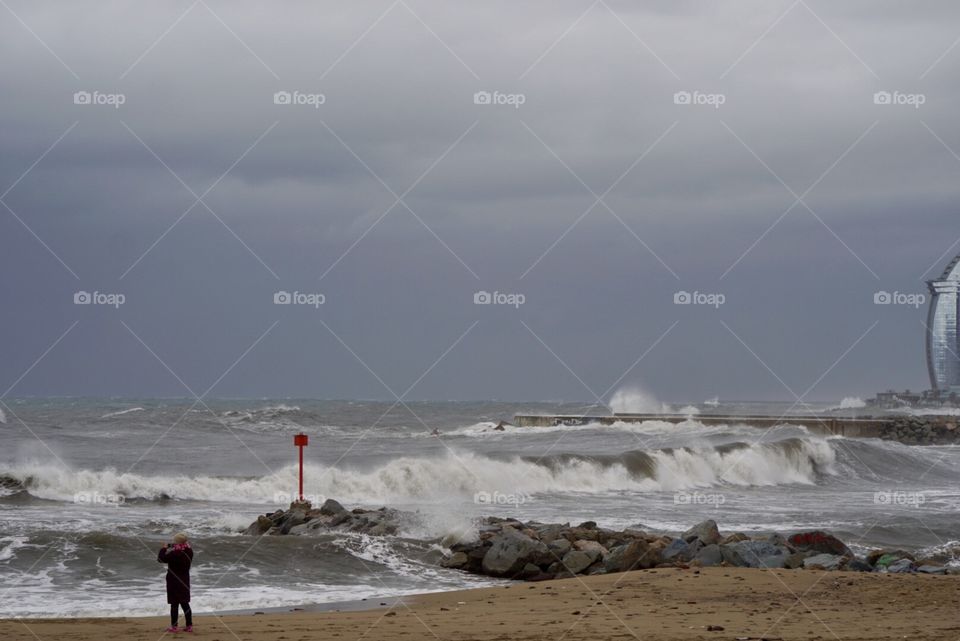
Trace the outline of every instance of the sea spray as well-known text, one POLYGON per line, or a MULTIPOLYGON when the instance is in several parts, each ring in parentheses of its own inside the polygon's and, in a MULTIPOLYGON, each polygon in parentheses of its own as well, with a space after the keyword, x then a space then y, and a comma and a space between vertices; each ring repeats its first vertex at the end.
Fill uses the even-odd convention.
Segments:
POLYGON ((673 409, 667 404, 660 402, 650 393, 636 386, 618 388, 611 398, 609 404, 612 410, 616 413, 651 414, 672 413, 673 409))
POLYGON ((861 398, 857 397, 844 397, 839 405, 839 409, 857 409, 866 407, 866 403, 861 398))

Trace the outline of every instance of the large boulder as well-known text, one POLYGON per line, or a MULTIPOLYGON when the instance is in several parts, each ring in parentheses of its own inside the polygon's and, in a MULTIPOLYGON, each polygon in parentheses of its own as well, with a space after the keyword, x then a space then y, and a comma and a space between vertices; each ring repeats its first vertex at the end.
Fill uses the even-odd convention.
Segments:
POLYGON ((607 572, 623 572, 632 570, 653 568, 661 562, 660 549, 656 546, 652 545, 642 538, 638 538, 631 542, 612 549, 604 560, 604 566, 607 572))
POLYGON ((573 546, 576 550, 596 552, 598 556, 605 556, 608 554, 608 550, 598 542, 595 541, 579 540, 574 542, 573 546))
POLYGON ((754 541, 750 540, 720 546, 723 560, 731 565, 739 567, 764 568, 785 568, 790 553, 788 549, 763 541, 754 541))
POLYGON ((788 555, 784 563, 784 567, 788 569, 796 569, 804 567, 803 563, 805 559, 816 554, 817 553, 803 551, 805 552, 795 552, 788 555))
POLYGON ((693 560, 693 563, 702 567, 711 567, 720 565, 723 560, 722 552, 719 545, 715 544, 710 544, 699 550, 693 560))
POLYGON ((274 526, 274 522, 268 515, 262 515, 244 531, 243 534, 248 535, 254 535, 258 536, 264 534, 274 526))
POLYGON ((543 542, 548 544, 553 541, 558 540, 567 540, 562 538, 562 533, 564 530, 569 528, 569 524, 563 525, 555 524, 553 525, 546 525, 535 528, 537 532, 539 539, 543 542))
POLYGON ((786 538, 782 534, 774 532, 770 534, 763 540, 774 545, 790 549, 793 551, 791 546, 786 538))
POLYGON ((288 534, 293 527, 305 523, 307 519, 306 512, 300 509, 292 509, 287 511, 277 524, 280 534, 288 534))
POLYGON ((689 543, 681 538, 672 541, 662 552, 661 556, 663 562, 684 563, 692 561, 703 546, 699 539, 694 539, 689 543))
POLYGON ((871 553, 868 557, 868 562, 872 561, 872 565, 876 568, 882 570, 899 561, 908 561, 912 563, 914 560, 913 556, 908 553, 905 553, 901 551, 896 551, 888 553, 883 553, 878 557, 871 553))
POLYGON ((859 572, 871 572, 875 570, 870 564, 863 560, 854 558, 849 560, 843 568, 848 571, 859 572))
POLYGON ((603 565, 607 573, 608 572, 618 572, 623 571, 623 556, 630 544, 622 544, 611 549, 603 560, 603 565))
POLYGON ((798 550, 830 554, 850 557, 854 556, 851 550, 838 538, 824 531, 815 530, 811 531, 800 532, 792 535, 788 538, 789 545, 798 550))
POLYGON ((744 533, 738 532, 729 535, 723 538, 720 542, 722 544, 729 544, 736 543, 742 541, 750 540, 750 537, 744 533))
POLYGON ((836 570, 840 569, 846 559, 844 556, 828 554, 817 554, 803 559, 803 567, 806 569, 813 569, 817 568, 825 570, 836 570))
POLYGON ((546 544, 551 554, 555 555, 557 559, 560 559, 573 548, 572 544, 566 538, 558 538, 546 544))
POLYGON ((600 558, 599 552, 594 550, 588 551, 573 550, 565 555, 562 560, 562 564, 571 574, 579 574, 583 572, 600 558))
POLYGON ((892 573, 909 573, 916 572, 917 568, 913 561, 905 558, 893 562, 880 571, 892 573))
POLYGON ((348 511, 340 503, 333 499, 327 499, 319 509, 321 515, 329 516, 333 516, 345 513, 348 511))
POLYGON ((564 536, 572 543, 578 540, 584 540, 597 541, 600 533, 596 528, 594 522, 587 522, 576 527, 564 531, 564 536), (584 525, 589 525, 593 524, 593 527, 584 527, 584 525))
POLYGON ((866 557, 867 562, 876 567, 881 558, 885 560, 880 567, 884 567, 897 560, 905 558, 916 562, 915 556, 910 552, 898 549, 878 549, 870 552, 866 557))
POLYGON ((689 543, 698 540, 705 545, 712 545, 720 542, 721 536, 717 524, 714 520, 710 519, 702 522, 692 527, 682 534, 680 538, 689 543))
POLYGON ((916 566, 916 572, 928 574, 944 575, 948 573, 949 568, 945 566, 926 565, 916 566))
POLYGON ((500 577, 510 577, 515 575, 529 563, 536 565, 546 562, 552 558, 546 545, 521 534, 511 527, 505 526, 500 533, 492 538, 492 544, 484 555, 481 566, 483 573, 488 575, 500 577))
POLYGON ((450 556, 443 559, 440 563, 441 567, 452 569, 464 569, 469 563, 469 558, 467 554, 461 551, 462 552, 456 552, 450 556))

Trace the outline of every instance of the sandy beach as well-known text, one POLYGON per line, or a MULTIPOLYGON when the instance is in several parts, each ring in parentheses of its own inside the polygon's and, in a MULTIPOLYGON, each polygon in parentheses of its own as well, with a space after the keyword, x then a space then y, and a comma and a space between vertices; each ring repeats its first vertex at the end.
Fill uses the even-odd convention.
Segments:
MULTIPOLYGON (((960 577, 718 568, 661 569, 533 583, 514 583, 503 587, 420 595, 389 606, 358 612, 293 612, 280 614, 196 615, 194 635, 213 641, 245 640, 368 639, 584 639, 850 639, 954 639, 960 637, 960 577)), ((0 622, 1 637, 11 641, 57 639, 80 641, 109 638, 155 641, 163 637, 164 617, 95 619, 7 620, 0 622)))

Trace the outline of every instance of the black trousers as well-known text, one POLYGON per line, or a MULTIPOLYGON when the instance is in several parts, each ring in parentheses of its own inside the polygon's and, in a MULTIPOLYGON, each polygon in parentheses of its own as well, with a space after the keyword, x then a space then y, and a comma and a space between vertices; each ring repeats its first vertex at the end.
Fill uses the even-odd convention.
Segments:
POLYGON ((171 626, 177 626, 178 620, 178 606, 182 608, 185 618, 186 626, 192 626, 192 611, 189 603, 174 603, 170 605, 170 614, 171 626))

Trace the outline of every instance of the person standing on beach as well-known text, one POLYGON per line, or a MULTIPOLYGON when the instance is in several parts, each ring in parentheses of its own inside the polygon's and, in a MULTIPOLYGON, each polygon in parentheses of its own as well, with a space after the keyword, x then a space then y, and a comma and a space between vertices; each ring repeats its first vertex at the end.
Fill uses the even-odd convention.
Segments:
POLYGON ((185 533, 181 532, 174 535, 174 544, 165 544, 158 553, 158 562, 167 564, 166 585, 167 601, 170 606, 170 616, 171 624, 167 632, 178 632, 178 621, 179 609, 183 610, 186 625, 184 632, 193 632, 192 623, 192 611, 190 605, 190 580, 189 573, 193 556, 193 551, 185 533))

